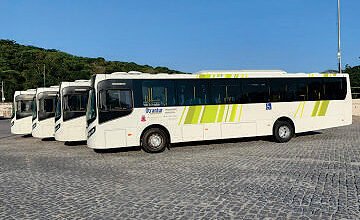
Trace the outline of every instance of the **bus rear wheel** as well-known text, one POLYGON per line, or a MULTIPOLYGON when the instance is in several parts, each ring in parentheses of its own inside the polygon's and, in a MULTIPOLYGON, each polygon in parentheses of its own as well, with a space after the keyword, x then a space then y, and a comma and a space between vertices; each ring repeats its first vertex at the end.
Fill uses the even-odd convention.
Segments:
POLYGON ((274 125, 273 132, 273 136, 276 142, 281 143, 285 143, 289 141, 294 135, 294 129, 291 123, 287 121, 276 121, 274 125))
POLYGON ((145 152, 150 153, 159 153, 164 151, 165 149, 169 144, 168 138, 166 134, 162 129, 156 128, 151 128, 145 132, 142 138, 142 148, 145 152))

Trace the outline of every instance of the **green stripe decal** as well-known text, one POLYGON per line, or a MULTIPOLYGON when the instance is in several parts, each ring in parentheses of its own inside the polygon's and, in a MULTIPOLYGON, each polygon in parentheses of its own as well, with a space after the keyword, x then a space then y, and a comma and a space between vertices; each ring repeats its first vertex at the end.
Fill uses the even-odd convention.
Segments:
POLYGON ((198 120, 201 112, 202 106, 192 106, 190 107, 189 108, 188 113, 187 113, 184 124, 198 124, 198 120))
POLYGON ((307 102, 302 102, 302 108, 300 118, 302 118, 304 110, 305 104, 307 102))
POLYGON ((328 99, 327 101, 322 101, 318 115, 319 116, 325 116, 328 108, 329 103, 328 99))
POLYGON ((222 122, 222 121, 224 114, 225 109, 225 105, 221 105, 220 108, 217 120, 218 123, 222 122))
POLYGON ((301 108, 301 103, 299 103, 298 107, 294 115, 294 117, 296 117, 298 112, 299 112, 300 106, 301 108))
POLYGON ((212 76, 209 74, 201 74, 200 73, 199 78, 209 78, 212 76))
POLYGON ((316 116, 319 108, 320 101, 316 101, 315 104, 314 109, 313 107, 312 115, 310 116, 315 117, 316 116))
POLYGON ((226 123, 229 117, 229 113, 230 105, 227 105, 227 110, 225 118, 225 121, 226 123))
POLYGON ((186 110, 186 108, 185 106, 182 112, 181 117, 179 121, 178 125, 180 125, 183 118, 184 114, 186 110))
POLYGON ((238 122, 240 122, 242 114, 243 109, 243 105, 240 105, 240 111, 238 119, 238 122))
POLYGON ((219 106, 214 105, 212 106, 205 106, 204 112, 203 112, 201 120, 201 123, 215 123, 216 119, 216 117, 217 111, 219 106))
POLYGON ((225 74, 225 78, 232 78, 232 74, 225 74))
POLYGON ((235 122, 236 112, 237 114, 238 105, 236 104, 237 105, 233 105, 232 110, 230 117, 230 122, 235 122))

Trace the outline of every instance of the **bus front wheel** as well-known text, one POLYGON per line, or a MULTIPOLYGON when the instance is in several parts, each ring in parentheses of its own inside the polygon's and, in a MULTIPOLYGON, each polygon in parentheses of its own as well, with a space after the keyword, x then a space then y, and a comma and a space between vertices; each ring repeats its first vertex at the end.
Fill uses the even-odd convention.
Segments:
POLYGON ((145 152, 150 153, 158 153, 163 152, 168 145, 169 143, 166 133, 161 129, 159 128, 151 128, 145 132, 142 138, 142 147, 145 152))
POLYGON ((273 136, 276 142, 280 143, 284 143, 289 141, 294 135, 294 129, 291 123, 287 121, 276 121, 274 125, 273 134, 273 136))

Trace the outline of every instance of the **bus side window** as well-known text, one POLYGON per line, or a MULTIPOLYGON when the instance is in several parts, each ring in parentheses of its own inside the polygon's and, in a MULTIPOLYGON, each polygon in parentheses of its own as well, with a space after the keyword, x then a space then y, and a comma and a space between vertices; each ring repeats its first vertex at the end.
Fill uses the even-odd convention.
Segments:
POLYGON ((308 100, 310 101, 314 101, 321 100, 323 95, 323 87, 322 78, 310 78, 308 82, 308 100))
POLYGON ((337 78, 333 77, 335 78, 324 78, 324 100, 341 100, 345 99, 346 95, 346 79, 344 78, 337 78))
POLYGON ((228 80, 226 88, 226 103, 229 104, 233 104, 240 103, 241 101, 242 92, 242 88, 239 80, 235 79, 233 80, 228 80))
POLYGON ((216 81, 217 80, 211 80, 211 85, 210 87, 211 91, 211 95, 212 97, 210 99, 211 104, 225 104, 226 102, 226 85, 224 80, 220 80, 216 81))
POLYGON ((270 101, 273 102, 282 102, 286 101, 286 82, 283 80, 285 79, 277 78, 271 78, 269 79, 270 91, 270 101))
POLYGON ((176 89, 177 99, 178 105, 183 106, 188 105, 192 105, 193 103, 193 91, 194 89, 192 84, 187 81, 183 80, 177 80, 176 83, 176 89))
POLYGON ((142 82, 142 92, 143 106, 147 107, 166 106, 174 106, 175 104, 174 85, 174 81, 170 80, 145 80, 143 81, 142 82))
POLYGON ((178 105, 182 106, 195 105, 199 105, 208 104, 209 94, 208 84, 207 81, 203 80, 178 80, 176 83, 176 90, 178 105))
POLYGON ((265 79, 244 79, 242 88, 244 97, 242 99, 243 103, 264 103, 269 101, 269 89, 267 83, 265 79))
POLYGON ((289 78, 284 80, 286 83, 286 101, 290 102, 293 101, 307 101, 308 99, 308 88, 307 83, 305 77, 303 80, 302 78, 296 79, 289 78))
POLYGON ((195 86, 194 89, 194 96, 195 94, 194 100, 195 100, 194 104, 197 105, 201 105, 208 104, 209 91, 207 82, 203 81, 199 81, 201 82, 195 86))

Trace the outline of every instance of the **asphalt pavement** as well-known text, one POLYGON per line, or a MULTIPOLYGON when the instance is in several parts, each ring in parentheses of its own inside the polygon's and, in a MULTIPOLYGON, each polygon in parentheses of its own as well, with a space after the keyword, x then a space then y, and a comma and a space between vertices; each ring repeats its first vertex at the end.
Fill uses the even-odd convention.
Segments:
POLYGON ((360 219, 360 118, 354 118, 354 125, 298 135, 289 142, 284 144, 273 143, 269 138, 254 138, 179 144, 160 154, 148 154, 135 148, 115 150, 99 154, 83 145, 68 145, 54 141, 44 141, 31 137, 9 136, 9 121, 0 121, 0 172, 0 219, 164 219, 289 219, 360 219))
POLYGON ((6 137, 11 136, 10 129, 10 119, 6 119, 0 118, 0 139, 6 137))

